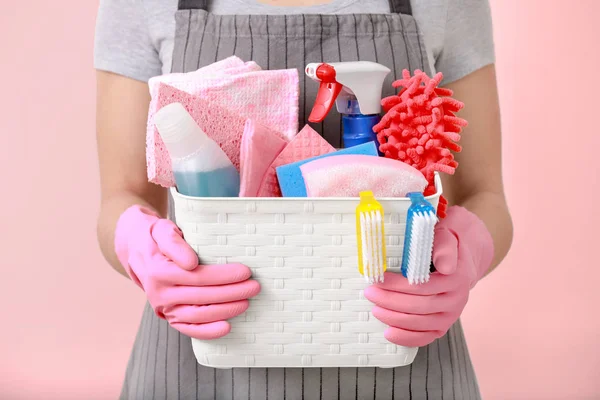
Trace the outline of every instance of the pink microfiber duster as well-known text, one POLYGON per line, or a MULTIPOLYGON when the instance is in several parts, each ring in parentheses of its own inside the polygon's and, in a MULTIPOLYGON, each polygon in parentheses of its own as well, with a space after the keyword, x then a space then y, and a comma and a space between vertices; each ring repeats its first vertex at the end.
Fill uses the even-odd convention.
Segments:
MULTIPOLYGON (((160 101, 158 109, 175 102, 181 103, 210 138, 217 142, 239 171, 240 168, 240 144, 245 125, 246 119, 223 108, 209 103, 204 99, 194 96, 165 84, 161 84, 158 89, 160 101)), ((167 150, 158 132, 155 128, 152 121, 152 128, 147 137, 147 147, 148 177, 151 182, 167 187, 175 186, 174 178, 171 167, 171 161, 167 150)))
POLYGON ((328 157, 314 160, 300 166, 308 197, 358 197, 361 191, 372 191, 375 197, 404 197, 411 192, 423 192, 428 183, 422 173, 404 162, 388 158, 363 155, 340 155, 335 157, 328 157))
MULTIPOLYGON (((424 193, 427 196, 435 193, 434 178, 435 171, 453 174, 458 164, 451 151, 460 152, 461 148, 457 143, 460 139, 460 133, 467 123, 464 119, 456 117, 455 113, 463 108, 463 103, 451 98, 453 91, 438 87, 443 78, 442 72, 431 78, 418 69, 412 78, 408 70, 403 70, 403 78, 393 82, 393 86, 402 88, 398 94, 383 99, 382 104, 385 114, 380 122, 374 128, 380 144, 380 150, 386 157, 403 161, 421 171, 429 183, 424 193)), ((448 200, 441 197, 438 208, 438 216, 444 219, 448 200)))
POLYGON ((313 129, 308 125, 305 126, 287 145, 274 161, 269 168, 259 191, 259 197, 282 197, 281 191, 278 183, 276 169, 277 167, 335 151, 335 149, 313 129))
MULTIPOLYGON (((149 82, 151 101, 149 109, 147 139, 148 145, 147 157, 148 177, 150 181, 165 186, 172 186, 174 182, 170 173, 170 165, 165 162, 168 157, 155 151, 163 152, 162 148, 154 148, 153 137, 157 135, 153 122, 153 116, 160 108, 171 101, 162 97, 171 93, 163 90, 165 84, 202 100, 207 109, 225 110, 231 114, 239 115, 244 121, 249 118, 269 128, 285 139, 291 139, 298 131, 298 99, 299 83, 297 69, 275 70, 263 70, 253 61, 245 63, 237 57, 230 57, 226 59, 189 73, 175 73, 152 78, 149 82)), ((208 123, 217 125, 214 130, 222 130, 222 122, 216 121, 213 116, 208 123)), ((237 140, 241 137, 243 129, 235 133, 237 140)))
POLYGON ((267 128, 249 119, 246 122, 241 145, 240 176, 240 190, 239 197, 258 197, 259 192, 270 166, 287 144, 287 141, 281 138, 275 133, 267 128))

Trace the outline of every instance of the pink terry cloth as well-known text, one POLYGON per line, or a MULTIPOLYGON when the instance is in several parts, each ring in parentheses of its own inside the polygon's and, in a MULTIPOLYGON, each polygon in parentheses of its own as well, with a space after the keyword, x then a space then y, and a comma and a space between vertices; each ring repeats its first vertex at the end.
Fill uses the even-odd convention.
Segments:
POLYGON ((240 159, 240 197, 257 197, 260 188, 271 164, 285 147, 288 142, 266 127, 253 121, 249 118, 246 122, 241 144, 240 159))
POLYGON ((358 197, 360 192, 368 190, 373 192, 376 197, 404 197, 411 192, 423 192, 427 186, 428 182, 422 173, 415 168, 401 161, 387 158, 362 155, 340 155, 335 157, 328 157, 314 160, 300 166, 306 187, 308 197, 358 197))
MULTIPOLYGON (((240 168, 240 145, 246 119, 239 116, 222 107, 212 104, 200 97, 192 95, 165 84, 160 84, 158 90, 159 98, 158 109, 175 102, 181 103, 210 138, 217 142, 239 171, 240 168)), ((148 177, 150 181, 165 187, 170 187, 175 185, 174 177, 171 166, 171 161, 167 150, 158 132, 155 128, 152 120, 150 117, 147 139, 147 159, 148 177)))
POLYGON ((253 61, 245 62, 236 56, 232 56, 189 73, 173 73, 157 76, 150 79, 148 83, 153 103, 155 102, 157 91, 160 84, 166 84, 177 88, 191 94, 195 94, 201 90, 202 86, 198 84, 203 80, 210 79, 220 79, 220 77, 227 75, 235 75, 248 72, 261 70, 260 66, 253 61))
POLYGON ((305 126, 287 145, 274 161, 269 168, 259 191, 259 197, 282 197, 281 192, 277 178, 276 169, 277 167, 303 160, 309 158, 336 151, 326 140, 307 124, 305 126))
POLYGON ((150 110, 151 115, 157 111, 156 107, 160 100, 157 95, 156 86, 162 84, 166 84, 226 108, 232 112, 239 114, 244 118, 251 119, 277 132, 286 138, 290 139, 298 132, 298 114, 299 82, 297 69, 275 70, 261 70, 257 63, 251 62, 231 65, 233 60, 223 66, 230 67, 215 69, 214 64, 189 73, 163 75, 150 79, 149 83, 152 100, 150 110))

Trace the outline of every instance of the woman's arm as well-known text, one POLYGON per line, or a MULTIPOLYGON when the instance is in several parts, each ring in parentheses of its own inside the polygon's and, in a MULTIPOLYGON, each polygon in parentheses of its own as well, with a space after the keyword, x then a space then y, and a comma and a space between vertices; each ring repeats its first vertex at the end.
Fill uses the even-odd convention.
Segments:
POLYGON ((503 260, 510 248, 513 236, 513 227, 504 192, 501 165, 501 125, 496 77, 494 65, 488 65, 459 80, 447 85, 454 93, 453 97, 466 104, 458 115, 470 123, 464 130, 461 138, 462 152, 455 155, 459 165, 453 177, 443 176, 444 193, 450 204, 460 205, 477 215, 486 225, 493 239, 495 254, 488 274, 503 260))
POLYGON ((119 217, 126 209, 135 204, 143 205, 157 211, 160 215, 165 216, 167 211, 167 189, 148 182, 147 176, 145 151, 146 145, 146 124, 150 97, 147 84, 112 73, 97 71, 97 142, 100 172, 101 192, 101 208, 98 220, 97 233, 101 251, 108 262, 120 273, 127 276, 114 251, 114 231, 119 217))

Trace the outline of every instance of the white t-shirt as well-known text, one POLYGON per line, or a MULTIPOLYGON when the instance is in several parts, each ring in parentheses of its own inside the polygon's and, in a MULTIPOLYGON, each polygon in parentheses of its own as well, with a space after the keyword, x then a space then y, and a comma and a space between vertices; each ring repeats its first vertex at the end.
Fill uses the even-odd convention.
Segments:
MULTIPOLYGON (((152 77, 170 72, 175 28, 175 15, 178 0, 100 0, 96 29, 94 64, 96 69, 112 72, 145 82, 152 77)), ((457 80, 486 65, 495 62, 491 15, 488 0, 412 0, 412 12, 424 37, 427 48, 429 61, 434 72, 441 71, 444 75, 444 84, 457 80)), ((357 0, 332 0, 321 5, 306 7, 272 6, 256 0, 209 0, 209 11, 216 14, 341 14, 353 13, 360 14, 365 12, 364 2, 357 0)), ((369 4, 369 13, 390 13, 389 1, 385 0, 371 0, 369 4)))

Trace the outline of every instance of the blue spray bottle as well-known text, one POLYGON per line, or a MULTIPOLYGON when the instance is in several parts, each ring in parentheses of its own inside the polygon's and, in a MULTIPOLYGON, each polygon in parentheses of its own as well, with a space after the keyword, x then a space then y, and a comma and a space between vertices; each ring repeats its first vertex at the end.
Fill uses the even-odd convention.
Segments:
POLYGON ((322 122, 335 104, 338 111, 342 116, 342 136, 344 148, 351 147, 373 141, 377 144, 377 138, 372 128, 381 120, 381 95, 384 81, 391 70, 380 64, 367 61, 359 61, 355 62, 325 63, 312 63, 307 65, 305 72, 308 77, 320 83, 320 85, 315 104, 309 117, 310 122, 322 122))

